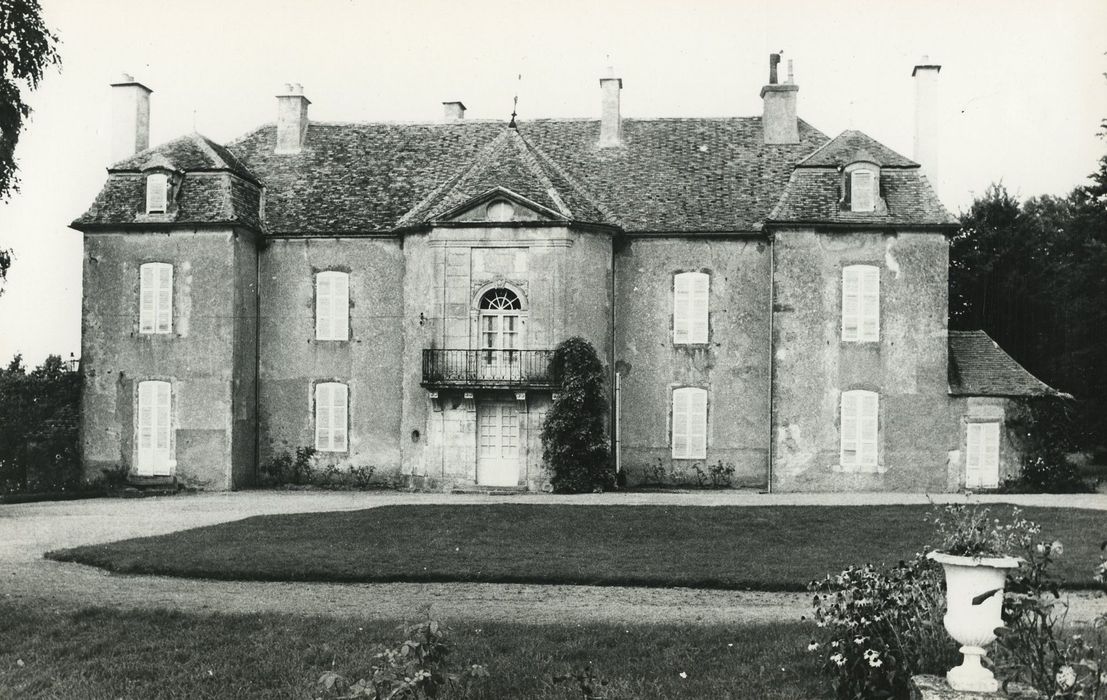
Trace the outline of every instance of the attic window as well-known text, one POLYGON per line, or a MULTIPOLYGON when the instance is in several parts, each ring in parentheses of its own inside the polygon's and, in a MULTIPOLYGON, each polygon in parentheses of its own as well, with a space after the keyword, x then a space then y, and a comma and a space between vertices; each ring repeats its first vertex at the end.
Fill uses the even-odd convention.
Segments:
POLYGON ((500 222, 512 221, 515 217, 515 208, 511 203, 503 200, 497 200, 488 205, 486 211, 486 216, 489 221, 500 222))
POLYGON ((850 190, 851 210, 857 212, 870 212, 875 210, 875 180, 873 171, 866 169, 853 170, 850 176, 850 190))
POLYGON ((163 173, 155 173, 147 176, 146 181, 146 213, 164 213, 167 211, 168 189, 168 176, 163 173))

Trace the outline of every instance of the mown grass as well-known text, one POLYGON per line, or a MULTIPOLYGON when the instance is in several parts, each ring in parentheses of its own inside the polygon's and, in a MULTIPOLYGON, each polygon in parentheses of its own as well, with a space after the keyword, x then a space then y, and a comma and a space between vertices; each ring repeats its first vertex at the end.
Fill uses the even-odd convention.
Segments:
MULTIPOLYGON (((929 548, 934 539, 926 518, 929 506, 783 507, 599 506, 499 504, 495 505, 404 505, 345 512, 261 516, 159 536, 51 552, 49 558, 98 566, 118 572, 221 579, 360 582, 478 581, 771 590, 803 590, 809 581, 852 564, 893 562, 929 548)), ((1098 560, 1100 542, 1107 537, 1107 512, 1053 508, 1024 508, 1025 515, 1043 525, 1042 539, 1063 541, 1067 551, 1057 567, 1072 588, 1095 587, 1091 577, 1098 560)), ((994 515, 1007 515, 1010 506, 992 506, 994 515)))
MULTIPOLYGON (((368 673, 373 644, 401 641, 395 623, 281 615, 239 615, 97 609, 46 611, 0 602, 0 697, 23 698, 310 698, 320 696, 319 675, 332 669, 356 679, 368 673)), ((472 698, 581 698, 572 686, 553 683, 553 677, 591 667, 608 683, 609 698, 752 698, 778 700, 830 698, 828 682, 818 676, 815 658, 804 650, 812 632, 809 624, 795 623, 742 627, 683 625, 553 625, 507 624, 455 625, 447 635, 455 645, 448 665, 457 670, 474 663, 486 664, 491 676, 477 686, 472 698)))

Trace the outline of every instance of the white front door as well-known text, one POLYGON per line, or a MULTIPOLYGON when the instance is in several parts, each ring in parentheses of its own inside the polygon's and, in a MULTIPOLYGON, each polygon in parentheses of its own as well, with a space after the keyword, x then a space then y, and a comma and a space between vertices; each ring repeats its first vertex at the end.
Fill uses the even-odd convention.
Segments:
POLYGON ((167 476, 171 474, 172 461, 170 437, 170 409, 171 387, 169 382, 159 381, 142 381, 138 387, 137 424, 137 455, 135 471, 140 476, 167 476))
POLYGON ((489 403, 478 404, 478 458, 477 483, 481 485, 494 486, 517 486, 519 481, 519 430, 517 409, 513 403, 489 403))
POLYGON ((996 488, 999 484, 999 422, 978 422, 967 424, 967 431, 965 488, 996 488))

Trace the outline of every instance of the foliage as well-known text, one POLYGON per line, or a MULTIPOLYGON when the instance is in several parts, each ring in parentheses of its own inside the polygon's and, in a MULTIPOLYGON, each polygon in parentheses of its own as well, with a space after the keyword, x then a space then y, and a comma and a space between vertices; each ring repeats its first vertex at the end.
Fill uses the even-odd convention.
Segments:
POLYGON ((10 269, 13 257, 13 251, 10 249, 0 249, 0 295, 3 295, 3 283, 6 279, 8 270, 10 269))
POLYGON ((344 699, 365 698, 376 700, 392 699, 399 700, 421 700, 440 697, 449 687, 458 690, 463 697, 467 688, 475 679, 489 677, 484 665, 473 664, 459 674, 446 671, 446 659, 453 646, 446 638, 446 628, 430 618, 422 623, 399 627, 406 639, 394 647, 378 645, 369 677, 350 683, 342 676, 332 671, 323 674, 318 681, 328 694, 344 699))
POLYGON ((662 458, 657 458, 655 463, 644 470, 642 486, 675 486, 718 489, 729 488, 733 485, 733 479, 736 472, 735 464, 729 462, 724 463, 720 460, 713 464, 706 465, 706 469, 697 462, 693 462, 689 468, 685 469, 670 468, 662 458))
MULTIPOLYGON (((32 110, 26 103, 27 93, 37 88, 49 67, 60 62, 56 49, 57 37, 45 26, 38 0, 4 0, 0 5, 0 202, 17 186, 14 152, 21 131, 32 110)), ((5 267, 0 263, 0 271, 5 267)))
POLYGON ((36 369, 28 373, 23 365, 21 355, 16 355, 6 369, 0 369, 0 493, 61 491, 75 489, 80 485, 81 475, 78 441, 78 425, 80 390, 80 378, 78 373, 69 369, 59 356, 51 355, 36 369))
POLYGON ((1058 399, 1024 399, 1013 404, 1007 422, 1010 432, 1020 444, 1022 463, 1019 478, 1004 485, 1005 490, 1056 493, 1086 492, 1090 487, 1080 476, 1076 466, 1068 461, 1065 454, 1077 448, 1074 408, 1071 402, 1058 399))
MULTIPOLYGON (((1003 607, 1004 626, 997 630, 998 640, 994 656, 997 672, 1008 681, 1025 681, 1047 698, 1061 700, 1104 700, 1107 696, 1107 676, 1102 671, 1107 668, 1107 615, 1099 616, 1087 635, 1074 633, 1067 624, 1068 605, 1060 599, 1061 578, 1052 568, 1064 551, 1061 541, 1029 543, 1022 554, 1026 564, 1008 578, 1003 607)), ((1098 566, 1096 577, 1101 585, 1107 584, 1107 559, 1098 566)))
POLYGON ((957 663, 957 645, 946 634, 942 622, 945 606, 942 591, 943 574, 940 567, 920 555, 885 569, 872 566, 851 567, 836 575, 812 582, 814 616, 817 626, 825 631, 821 640, 813 641, 807 648, 821 657, 823 673, 832 678, 836 697, 851 700, 906 697, 910 676, 920 673, 941 673, 957 663))
POLYGON ((581 700, 606 700, 613 697, 610 693, 611 688, 609 681, 601 677, 589 662, 581 670, 556 676, 552 679, 556 685, 563 683, 575 686, 581 700))
POLYGON ((260 483, 264 486, 275 486, 291 484, 296 485, 303 485, 309 483, 312 475, 314 460, 317 452, 315 447, 296 447, 295 456, 286 450, 279 453, 267 462, 263 463, 260 470, 260 483))
POLYGON ((551 472, 551 484, 557 493, 573 493, 599 491, 613 488, 616 476, 609 458, 609 449, 604 424, 608 406, 604 386, 604 369, 592 345, 584 338, 574 337, 561 342, 554 351, 550 364, 550 375, 559 386, 559 393, 548 413, 541 432, 545 460, 551 472))
POLYGON ((1020 508, 1012 507, 1009 520, 989 517, 991 508, 979 505, 949 504, 941 508, 934 508, 927 519, 933 524, 938 542, 936 550, 948 554, 971 557, 991 557, 1008 556, 1025 548, 1040 531, 1040 526, 1024 517, 1020 508))

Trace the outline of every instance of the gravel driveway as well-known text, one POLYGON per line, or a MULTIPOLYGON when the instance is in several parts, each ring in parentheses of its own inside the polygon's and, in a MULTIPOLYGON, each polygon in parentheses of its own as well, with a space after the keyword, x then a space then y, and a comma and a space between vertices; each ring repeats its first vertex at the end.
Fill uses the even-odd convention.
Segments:
MULTIPOLYGON (((574 503, 604 505, 846 505, 926 502, 926 496, 895 494, 798 494, 764 495, 748 492, 712 492, 562 496, 507 496, 338 492, 242 492, 141 499, 107 499, 0 506, 0 596, 30 605, 58 608, 86 605, 230 612, 286 612, 393 619, 416 615, 421 605, 429 602, 438 618, 457 620, 553 622, 673 623, 692 622, 733 624, 797 619, 808 610, 808 594, 653 588, 452 583, 351 584, 232 582, 113 574, 91 567, 42 559, 44 551, 214 524, 260 514, 352 510, 395 504, 446 503, 574 503)), ((976 501, 1017 502, 1030 505, 1107 509, 1107 498, 1101 495, 972 497, 976 501)), ((1071 595, 1070 619, 1088 620, 1107 609, 1107 599, 1087 594, 1071 595)), ((935 501, 965 501, 965 496, 943 495, 933 497, 935 501)))

